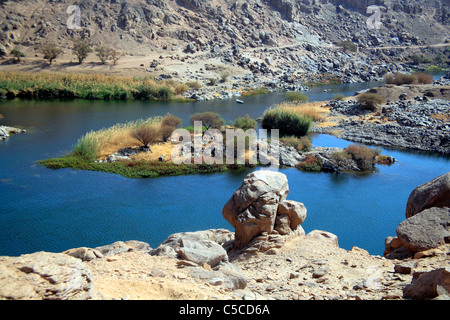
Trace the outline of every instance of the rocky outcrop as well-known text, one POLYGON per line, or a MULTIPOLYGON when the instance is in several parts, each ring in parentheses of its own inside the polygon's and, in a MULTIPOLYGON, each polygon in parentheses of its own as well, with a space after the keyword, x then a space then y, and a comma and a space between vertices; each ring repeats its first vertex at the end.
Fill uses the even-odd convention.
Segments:
POLYGON ((216 230, 210 230, 194 232, 179 233, 171 235, 157 248, 149 252, 154 256, 165 256, 179 259, 178 265, 182 267, 189 267, 189 274, 195 278, 201 279, 215 285, 224 285, 231 290, 244 289, 248 280, 242 275, 237 267, 229 262, 228 254, 226 249, 230 249, 232 243, 234 239, 234 234, 227 230, 221 228, 216 230))
POLYGON ((235 191, 233 195, 224 206, 222 213, 225 219, 236 229, 234 247, 240 249, 245 247, 256 237, 265 233, 269 235, 277 229, 284 234, 288 234, 293 231, 297 230, 301 222, 303 222, 306 216, 306 209, 303 204, 297 203, 293 201, 285 202, 289 189, 287 178, 284 174, 271 171, 262 170, 251 173, 247 176, 239 189, 235 191))
POLYGON ((31 254, 23 255, 19 257, 0 257, 0 299, 23 300, 84 300, 97 298, 97 295, 93 288, 93 281, 91 272, 84 263, 80 260, 65 254, 57 253, 38 252, 31 254))
POLYGON ((406 207, 406 218, 409 218, 426 209, 433 207, 450 207, 450 172, 449 172, 441 176, 414 189, 410 195, 406 207))
POLYGON ((25 133, 26 131, 26 130, 13 127, 5 126, 0 126, 0 140, 3 140, 10 136, 12 134, 25 133))
POLYGON ((450 124, 446 116, 450 111, 450 101, 441 99, 429 100, 418 95, 416 100, 398 101, 381 107, 382 111, 374 115, 361 109, 356 101, 333 101, 329 103, 331 109, 330 117, 343 117, 337 125, 329 128, 314 128, 315 132, 335 134, 340 138, 363 144, 402 148, 447 154, 450 154, 450 124))
POLYGON ((448 193, 449 189, 448 179, 450 176, 449 172, 413 190, 408 200, 406 212, 406 220, 400 223, 396 230, 397 237, 391 237, 384 242, 386 247, 385 254, 386 257, 395 258, 407 257, 412 255, 420 257, 435 253, 429 251, 446 244, 450 243, 450 208, 448 205, 448 193))

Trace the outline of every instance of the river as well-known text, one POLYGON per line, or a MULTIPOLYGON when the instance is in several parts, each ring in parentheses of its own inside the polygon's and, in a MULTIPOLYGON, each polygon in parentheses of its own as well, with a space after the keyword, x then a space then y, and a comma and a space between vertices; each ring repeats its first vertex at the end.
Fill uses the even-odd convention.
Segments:
MULTIPOLYGON (((211 111, 220 113, 226 121, 248 114, 253 117, 260 117, 266 108, 283 100, 285 95, 275 93, 243 98, 245 104, 237 104, 234 99, 187 103, 169 103, 134 101, 38 101, 26 100, 0 101, 0 113, 5 117, 0 124, 27 128, 27 133, 13 136, 0 143, 0 255, 16 256, 37 251, 61 252, 74 247, 95 247, 121 240, 140 240, 156 247, 172 233, 220 228, 233 229, 221 214, 223 206, 248 173, 259 168, 208 175, 195 175, 133 180, 112 174, 65 169, 52 170, 36 165, 38 160, 61 156, 69 152, 78 139, 88 131, 108 127, 114 124, 146 117, 171 113, 183 119, 183 125, 189 125, 189 115, 198 112, 211 111)), ((306 221, 302 225, 306 232, 316 229, 329 231, 337 235, 340 247, 348 250, 355 246, 368 250, 372 254, 383 255, 385 237, 395 235, 395 229, 405 218, 406 202, 410 193, 415 187, 449 171, 450 157, 434 154, 382 149, 384 153, 394 156, 399 162, 392 166, 381 166, 371 175, 304 173, 292 168, 278 170, 287 175, 290 188, 288 199, 303 202, 308 210, 306 221)), ((306 92, 311 101, 327 100, 337 93, 352 95, 356 91, 377 85, 371 84, 336 85, 318 87, 306 92)), ((314 146, 333 146, 346 147, 349 142, 325 135, 312 136, 314 146)))

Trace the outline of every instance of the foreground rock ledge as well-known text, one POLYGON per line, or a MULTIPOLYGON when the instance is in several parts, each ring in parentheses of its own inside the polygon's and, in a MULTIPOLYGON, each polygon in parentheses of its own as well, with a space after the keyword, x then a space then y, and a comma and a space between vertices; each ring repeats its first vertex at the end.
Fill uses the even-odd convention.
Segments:
POLYGON ((300 224, 306 219, 306 209, 303 204, 286 199, 289 191, 286 176, 275 172, 258 171, 246 177, 242 185, 224 207, 224 212, 230 209, 230 220, 243 224, 245 228, 237 228, 236 233, 224 229, 179 233, 170 236, 154 250, 146 242, 134 241, 119 241, 112 244, 94 248, 81 247, 68 250, 62 253, 39 252, 18 257, 0 257, 0 299, 25 300, 151 299, 219 300, 275 299, 298 300, 322 299, 339 300, 420 299, 450 299, 450 249, 448 229, 449 208, 432 206, 409 218, 396 231, 406 230, 407 237, 390 238, 386 243, 386 257, 371 255, 363 249, 354 247, 350 250, 339 248, 337 236, 325 231, 315 230, 306 235, 300 224), (429 240, 426 247, 420 247, 424 240, 429 240), (416 232, 417 226, 423 233, 416 232))

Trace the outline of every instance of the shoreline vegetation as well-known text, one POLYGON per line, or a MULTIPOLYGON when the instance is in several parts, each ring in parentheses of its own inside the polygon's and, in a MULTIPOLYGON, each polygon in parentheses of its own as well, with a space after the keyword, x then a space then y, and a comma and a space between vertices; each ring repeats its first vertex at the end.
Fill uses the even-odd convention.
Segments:
MULTIPOLYGON (((76 73, 52 72, 30 72, 0 71, 0 98, 7 99, 21 98, 26 99, 37 99, 41 100, 54 99, 117 100, 141 100, 171 102, 193 102, 197 100, 190 97, 189 92, 194 93, 202 89, 202 85, 197 81, 178 82, 172 79, 155 79, 151 76, 130 76, 76 73)), ((242 97, 266 94, 272 91, 264 87, 258 88, 245 87, 239 90, 242 97)))
POLYGON ((48 73, 44 72, 37 73, 25 72, 0 72, 0 96, 9 99, 19 98, 34 99, 78 99, 101 100, 150 100, 178 102, 194 101, 181 95, 190 89, 189 85, 171 80, 155 80, 150 77, 131 77, 95 74, 48 73))

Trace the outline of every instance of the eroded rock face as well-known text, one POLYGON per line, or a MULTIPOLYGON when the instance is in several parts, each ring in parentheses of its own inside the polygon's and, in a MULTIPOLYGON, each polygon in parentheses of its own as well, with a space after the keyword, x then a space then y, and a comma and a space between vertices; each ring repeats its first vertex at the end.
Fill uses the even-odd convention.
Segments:
POLYGON ((66 254, 58 253, 37 252, 32 254, 23 255, 19 257, 0 257, 0 299, 25 300, 80 300, 95 299, 96 295, 92 285, 92 275, 86 264, 79 259, 70 256, 66 254))
POLYGON ((407 218, 411 217, 420 212, 428 208, 435 207, 450 207, 450 172, 449 172, 425 184, 420 186, 413 190, 408 200, 406 208, 406 216, 407 218))

